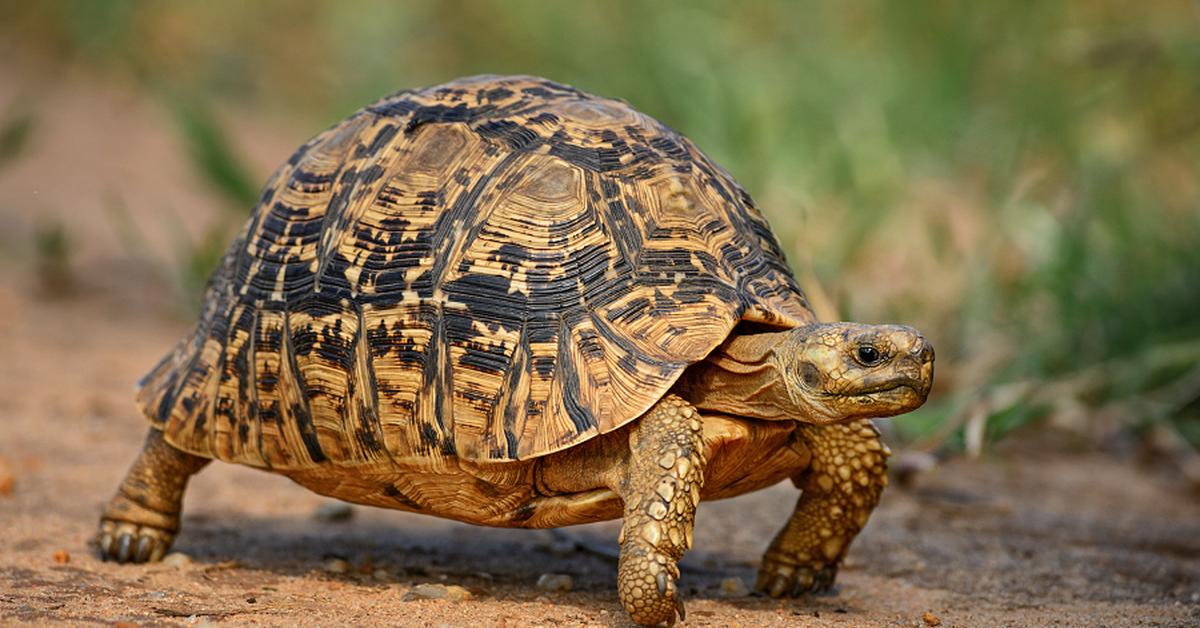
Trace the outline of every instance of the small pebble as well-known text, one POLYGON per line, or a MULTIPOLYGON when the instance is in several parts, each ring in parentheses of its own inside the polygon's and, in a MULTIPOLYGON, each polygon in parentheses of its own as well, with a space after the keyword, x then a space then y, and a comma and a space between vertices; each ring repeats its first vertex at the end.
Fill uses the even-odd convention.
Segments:
POLYGON ((923 613, 922 619, 925 625, 932 627, 941 625, 941 620, 939 617, 928 611, 923 613))
POLYGON ((391 579, 391 575, 386 569, 382 568, 376 568, 373 573, 373 578, 377 580, 384 581, 391 579))
POLYGON ((340 558, 331 558, 323 561, 323 569, 328 572, 338 574, 343 574, 349 572, 351 567, 348 561, 340 558))
POLYGON ((318 507, 314 512, 313 517, 319 521, 330 522, 335 522, 346 521, 352 518, 354 514, 354 510, 351 505, 343 502, 327 502, 318 507))
POLYGON ((257 603, 257 601, 256 597, 250 596, 245 599, 245 601, 249 604, 253 604, 257 603))
POLYGON ((53 559, 55 563, 60 564, 68 564, 71 558, 69 552, 61 549, 53 553, 53 559))
POLYGON ((463 601, 471 598, 471 593, 466 589, 462 587, 454 585, 446 585, 427 583, 414 585, 402 598, 403 601, 423 600, 432 599, 443 599, 453 601, 463 601))
POLYGON ((748 595, 749 592, 743 581, 739 578, 733 577, 722 579, 720 585, 722 597, 742 597, 748 595))
POLYGON ((165 566, 177 568, 183 567, 191 564, 192 560, 190 556, 185 553, 179 552, 171 552, 163 558, 162 563, 165 566))
POLYGON ((536 585, 538 589, 546 591, 570 592, 573 588, 573 580, 571 576, 567 574, 545 573, 538 578, 536 585))

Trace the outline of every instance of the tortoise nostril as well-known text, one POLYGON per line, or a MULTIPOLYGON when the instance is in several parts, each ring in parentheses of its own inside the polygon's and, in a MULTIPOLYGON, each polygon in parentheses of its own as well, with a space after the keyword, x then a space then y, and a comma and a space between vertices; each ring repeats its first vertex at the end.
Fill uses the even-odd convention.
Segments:
POLYGON ((934 358, 934 352, 931 344, 919 336, 915 341, 910 351, 911 355, 917 358, 919 362, 931 362, 934 358))

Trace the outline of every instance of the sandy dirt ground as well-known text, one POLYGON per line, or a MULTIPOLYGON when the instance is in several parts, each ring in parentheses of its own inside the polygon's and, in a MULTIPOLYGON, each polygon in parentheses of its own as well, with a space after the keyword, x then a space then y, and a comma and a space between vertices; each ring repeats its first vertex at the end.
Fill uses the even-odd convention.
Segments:
MULTIPOLYGON (((615 593, 615 522, 551 532, 485 529, 405 513, 355 508, 348 520, 326 521, 314 513, 331 502, 274 475, 218 463, 196 477, 185 501, 184 529, 174 548, 190 557, 186 564, 129 566, 100 562, 89 545, 99 512, 139 448, 146 426, 132 407, 132 383, 187 330, 160 276, 122 249, 103 200, 119 197, 151 235, 168 227, 156 212, 173 212, 188 229, 200 229, 214 213, 206 192, 186 167, 164 115, 144 101, 77 81, 31 87, 11 74, 0 80, 1 105, 35 92, 42 114, 30 155, 0 172, 0 543, 0 624, 201 625, 627 625, 615 593), (75 289, 68 295, 41 297, 30 237, 37 225, 56 215, 74 240, 75 289), (421 584, 464 586, 471 596, 464 601, 404 599, 421 584), (543 591, 535 583, 546 572, 572 576, 571 591, 543 591)), ((1028 434, 983 461, 950 460, 902 486, 895 482, 852 550, 833 594, 780 601, 748 595, 760 553, 790 513, 798 493, 789 484, 700 508, 693 551, 684 559, 682 582, 689 626, 828 625, 976 626, 1007 625, 1103 626, 1200 624, 1200 500, 1172 478, 1110 455, 1048 446, 1040 434, 1028 434)), ((250 119, 238 137, 261 174, 305 138, 250 119)))

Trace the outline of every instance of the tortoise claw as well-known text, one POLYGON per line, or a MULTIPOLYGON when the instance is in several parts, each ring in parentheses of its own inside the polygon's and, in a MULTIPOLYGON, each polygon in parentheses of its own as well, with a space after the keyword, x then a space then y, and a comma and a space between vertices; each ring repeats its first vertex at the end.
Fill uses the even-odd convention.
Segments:
POLYGON ((770 597, 777 598, 782 597, 785 592, 789 589, 788 579, 784 576, 778 575, 773 578, 770 584, 770 587, 766 591, 770 597))
POLYGON ((818 566, 814 565, 790 565, 769 560, 764 562, 754 588, 774 598, 787 597, 797 597, 805 594, 826 592, 832 589, 837 572, 837 565, 818 566))
POLYGON ((128 533, 124 533, 119 537, 118 546, 115 557, 118 563, 125 563, 130 561, 132 557, 131 552, 131 537, 128 533))
POLYGON ((107 562, 112 554, 113 540, 112 535, 107 533, 102 535, 98 542, 101 557, 103 561, 107 562))
POLYGON ((134 562, 142 563, 147 561, 155 544, 150 536, 141 536, 139 540, 136 552, 134 556, 134 562))
POLYGON ((814 592, 820 593, 829 591, 833 589, 833 584, 836 577, 837 569, 837 565, 829 565, 816 572, 813 578, 813 582, 810 590, 814 592))
POLYGON ((147 560, 147 562, 156 562, 161 561, 170 545, 161 542, 153 545, 147 560))
POLYGON ((170 546, 173 539, 173 533, 159 528, 105 518, 101 523, 96 539, 96 543, 101 559, 105 561, 113 560, 119 563, 142 563, 160 560, 170 546))
POLYGON ((797 573, 789 595, 793 597, 797 597, 813 589, 814 577, 811 569, 803 568, 797 573))

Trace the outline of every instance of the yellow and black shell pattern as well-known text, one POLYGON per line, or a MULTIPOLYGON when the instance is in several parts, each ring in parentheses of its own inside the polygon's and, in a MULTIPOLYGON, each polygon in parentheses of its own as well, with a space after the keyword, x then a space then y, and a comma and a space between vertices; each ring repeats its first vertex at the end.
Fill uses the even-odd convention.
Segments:
POLYGON ((482 76, 388 96, 307 142, 270 178, 251 218, 210 280, 197 327, 139 383, 138 404, 171 444, 197 455, 282 471, 321 465, 432 464, 458 457, 476 462, 527 460, 569 447, 633 421, 660 399, 689 365, 706 357, 742 319, 785 329, 815 320, 766 222, 742 187, 684 137, 626 104, 539 78, 482 76))

